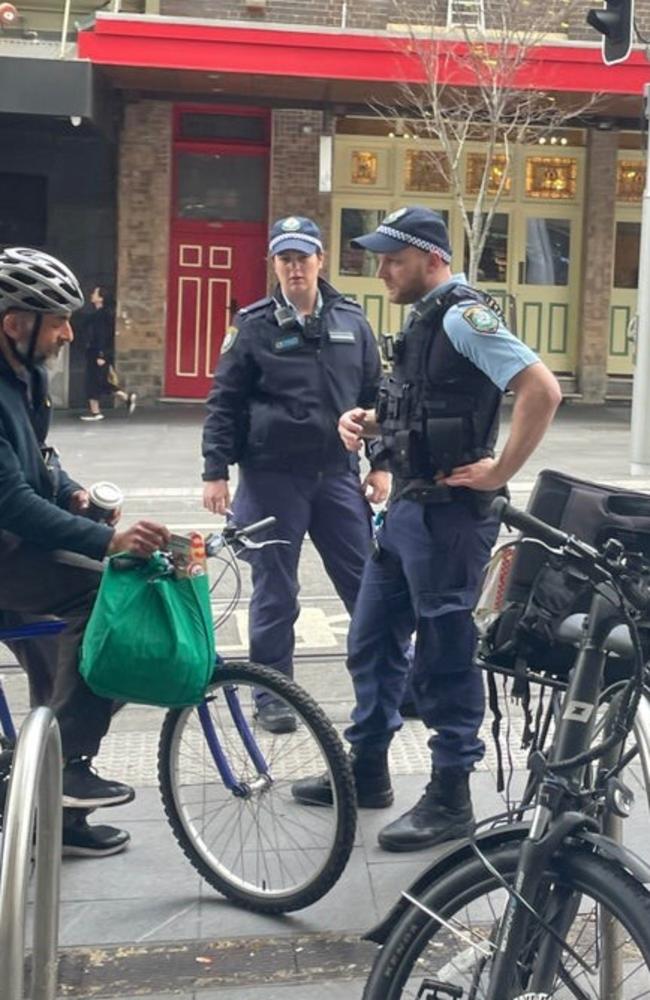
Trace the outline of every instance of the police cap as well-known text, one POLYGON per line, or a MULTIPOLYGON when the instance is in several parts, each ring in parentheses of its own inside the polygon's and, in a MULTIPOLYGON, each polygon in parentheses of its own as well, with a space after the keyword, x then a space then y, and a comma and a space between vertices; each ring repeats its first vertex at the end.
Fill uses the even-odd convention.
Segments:
POLYGON ((314 221, 306 217, 296 216, 290 216, 277 220, 271 228, 269 244, 269 254, 274 255, 292 250, 308 255, 316 253, 322 253, 323 247, 320 229, 314 221))
POLYGON ((421 206, 412 206, 399 209, 387 215, 373 233, 355 238, 351 242, 352 246, 369 250, 376 253, 393 253, 404 249, 408 246, 413 246, 426 252, 435 252, 448 264, 451 259, 451 250, 447 228, 441 214, 421 206))

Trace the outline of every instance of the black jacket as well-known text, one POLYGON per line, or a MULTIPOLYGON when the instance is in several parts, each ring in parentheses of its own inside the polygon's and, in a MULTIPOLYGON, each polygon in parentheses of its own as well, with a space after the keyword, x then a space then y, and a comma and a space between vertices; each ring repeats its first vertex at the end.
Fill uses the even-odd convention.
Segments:
POLYGON ((29 373, 11 359, 8 345, 0 331, 0 536, 4 529, 46 550, 65 549, 97 559, 103 558, 113 533, 113 529, 67 512, 72 493, 81 488, 61 468, 55 455, 50 455, 46 465, 44 450, 50 422, 51 405, 47 389, 47 372, 38 365, 29 373))
POLYGON ((203 432, 204 480, 228 479, 228 465, 239 463, 242 467, 300 473, 335 472, 358 468, 358 458, 345 450, 337 431, 339 415, 356 406, 373 407, 382 370, 375 338, 361 308, 322 280, 318 281, 324 304, 319 319, 310 317, 304 330, 286 307, 279 315, 280 291, 239 312, 226 340, 207 402, 207 416, 203 432))

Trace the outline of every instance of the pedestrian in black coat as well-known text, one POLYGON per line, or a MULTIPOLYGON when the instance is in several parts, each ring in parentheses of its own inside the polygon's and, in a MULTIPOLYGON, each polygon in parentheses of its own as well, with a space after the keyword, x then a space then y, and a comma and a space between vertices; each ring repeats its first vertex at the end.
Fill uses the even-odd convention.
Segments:
POLYGON ((86 394, 90 413, 82 415, 81 419, 85 421, 98 421, 104 418, 100 405, 100 398, 112 394, 126 403, 129 415, 134 412, 137 401, 137 395, 121 387, 114 363, 115 312, 110 291, 105 286, 96 286, 89 298, 95 310, 87 317, 83 330, 86 341, 86 394))

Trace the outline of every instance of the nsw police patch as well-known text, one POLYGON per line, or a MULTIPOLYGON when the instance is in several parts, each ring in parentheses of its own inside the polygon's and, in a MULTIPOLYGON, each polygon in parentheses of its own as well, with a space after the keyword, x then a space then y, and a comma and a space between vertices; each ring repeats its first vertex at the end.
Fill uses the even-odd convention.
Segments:
POLYGON ((383 220, 383 224, 391 224, 399 220, 403 216, 408 212, 408 208, 404 207, 393 211, 386 216, 383 220))
POLYGON ((478 333, 485 334, 489 334, 498 330, 499 326, 499 320, 495 313, 486 307, 479 305, 474 305, 467 308, 463 311, 463 317, 472 327, 478 333))
POLYGON ((222 344, 221 350, 221 354, 228 352, 233 346, 236 340, 239 331, 236 326, 230 326, 227 331, 222 344))

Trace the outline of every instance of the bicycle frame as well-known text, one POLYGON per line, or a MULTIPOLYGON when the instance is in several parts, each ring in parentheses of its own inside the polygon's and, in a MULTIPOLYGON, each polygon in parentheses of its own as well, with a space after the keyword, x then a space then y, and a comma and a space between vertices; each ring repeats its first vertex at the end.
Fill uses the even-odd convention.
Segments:
MULTIPOLYGON (((486 1000, 504 1000, 513 996, 522 956, 525 952, 526 935, 534 913, 543 875, 552 856, 564 840, 578 829, 599 830, 598 821, 581 810, 580 794, 583 789, 583 768, 579 766, 565 772, 562 778, 551 775, 543 776, 538 790, 530 831, 522 846, 514 884, 499 928, 486 1000)), ((606 659, 605 642, 613 627, 620 623, 621 615, 615 604, 595 591, 587 621, 587 627, 562 705, 549 763, 573 758, 589 748, 593 736, 606 659)), ((544 962, 536 952, 535 971, 525 989, 543 994, 552 991, 562 947, 563 925, 570 926, 572 899, 561 901, 562 887, 555 887, 546 897, 542 917, 545 934, 542 944, 544 962), (550 932, 548 922, 548 899, 553 903, 559 899, 561 923, 550 932)), ((639 748, 646 781, 650 773, 650 705, 644 696, 638 719, 639 748)))

